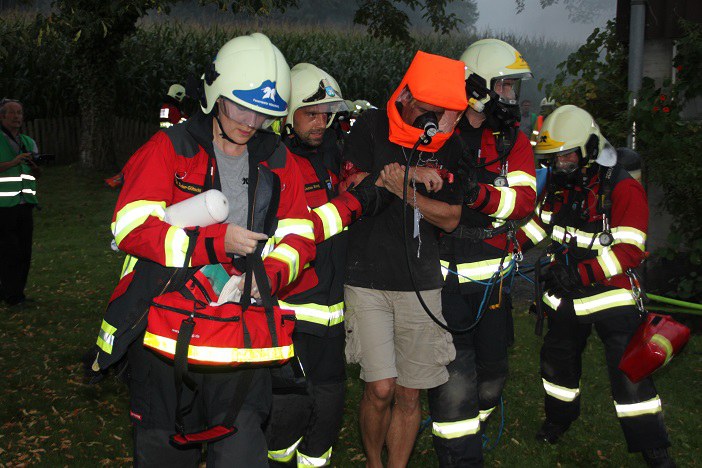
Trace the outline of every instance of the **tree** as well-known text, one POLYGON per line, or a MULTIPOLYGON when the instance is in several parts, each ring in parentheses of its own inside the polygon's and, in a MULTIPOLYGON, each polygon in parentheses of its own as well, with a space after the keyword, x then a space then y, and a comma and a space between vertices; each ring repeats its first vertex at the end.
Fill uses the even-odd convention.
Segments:
MULTIPOLYGON (((559 3, 564 4, 569 13, 569 19, 573 22, 587 23, 600 16, 611 7, 611 0, 539 0, 542 9, 559 3)), ((517 13, 521 13, 525 7, 525 0, 515 0, 517 7, 517 13)))
MULTIPOLYGON (((81 119, 81 138, 79 159, 82 166, 89 168, 108 168, 114 165, 114 151, 111 131, 114 119, 112 110, 118 105, 118 98, 113 91, 115 87, 114 76, 122 42, 136 31, 137 20, 152 10, 167 12, 177 0, 123 0, 118 2, 85 0, 53 0, 52 5, 54 10, 48 18, 42 36, 47 37, 54 33, 72 39, 73 62, 69 66, 78 88, 81 119)), ((446 33, 456 28, 461 21, 455 13, 447 13, 445 7, 456 0, 387 0, 371 1, 365 0, 360 3, 354 20, 369 27, 371 34, 406 41, 409 37, 409 18, 399 7, 405 6, 413 10, 420 9, 436 31, 446 33)), ((298 6, 298 0, 199 0, 200 4, 216 4, 222 9, 230 9, 234 14, 245 13, 256 15, 264 15, 298 6)))

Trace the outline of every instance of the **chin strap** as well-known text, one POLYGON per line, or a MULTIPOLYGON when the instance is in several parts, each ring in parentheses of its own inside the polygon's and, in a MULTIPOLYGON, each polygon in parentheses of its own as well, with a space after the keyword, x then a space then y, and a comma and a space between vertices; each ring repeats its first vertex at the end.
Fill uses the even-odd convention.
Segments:
POLYGON ((218 116, 218 112, 216 110, 212 113, 214 118, 217 122, 220 130, 220 137, 221 137, 227 141, 234 144, 238 144, 227 135, 224 129, 218 116))

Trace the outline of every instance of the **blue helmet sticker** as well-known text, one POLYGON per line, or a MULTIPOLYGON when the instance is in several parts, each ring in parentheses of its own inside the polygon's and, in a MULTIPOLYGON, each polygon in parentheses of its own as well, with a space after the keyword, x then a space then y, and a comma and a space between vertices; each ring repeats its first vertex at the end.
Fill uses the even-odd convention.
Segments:
POLYGON ((276 83, 266 79, 257 89, 247 90, 235 90, 231 92, 235 97, 245 102, 263 109, 266 109, 277 112, 283 112, 287 110, 287 102, 281 98, 277 91, 276 83))
POLYGON ((325 91, 326 93, 329 97, 333 97, 337 95, 336 94, 335 90, 329 85, 325 87, 325 91))

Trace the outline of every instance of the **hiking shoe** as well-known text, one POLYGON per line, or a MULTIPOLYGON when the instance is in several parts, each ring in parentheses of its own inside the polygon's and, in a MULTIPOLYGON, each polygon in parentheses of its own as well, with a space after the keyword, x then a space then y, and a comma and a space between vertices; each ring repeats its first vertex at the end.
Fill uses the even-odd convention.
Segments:
POLYGON ((547 442, 551 444, 557 443, 560 437, 566 432, 570 425, 571 424, 562 424, 556 423, 546 420, 543 424, 538 432, 537 431, 536 438, 537 440, 547 442))
POLYGON ((669 455, 666 448, 655 448, 651 449, 647 449, 642 451, 642 455, 646 462, 648 467, 657 468, 675 468, 676 466, 675 462, 669 455))

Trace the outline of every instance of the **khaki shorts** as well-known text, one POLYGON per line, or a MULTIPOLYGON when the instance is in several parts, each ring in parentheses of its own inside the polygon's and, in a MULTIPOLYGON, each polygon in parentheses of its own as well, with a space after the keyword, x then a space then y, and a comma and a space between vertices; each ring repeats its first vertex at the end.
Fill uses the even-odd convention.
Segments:
MULTIPOLYGON (((360 376, 366 383, 397 377, 397 383, 407 388, 420 389, 433 388, 448 381, 448 373, 446 367, 456 356, 451 334, 436 325, 423 309, 414 292, 375 290, 345 285, 345 296, 346 358, 349 363, 358 363, 362 366, 360 376)), ((437 318, 443 319, 441 312, 441 289, 421 291, 423 300, 437 318)))

